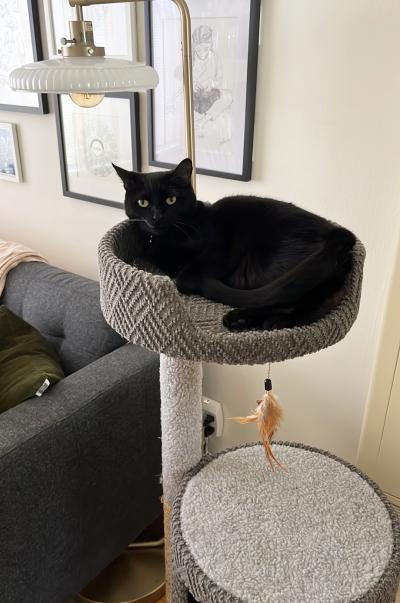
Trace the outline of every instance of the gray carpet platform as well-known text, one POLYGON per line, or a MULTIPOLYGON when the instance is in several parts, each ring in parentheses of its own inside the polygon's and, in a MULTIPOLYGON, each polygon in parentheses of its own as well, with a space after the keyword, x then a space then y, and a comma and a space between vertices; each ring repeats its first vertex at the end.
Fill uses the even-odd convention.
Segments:
POLYGON ((271 470, 261 445, 250 445, 205 458, 186 475, 173 509, 173 549, 175 572, 200 602, 258 603, 272 602, 277 603, 383 603, 395 601, 400 571, 400 526, 398 516, 377 486, 353 466, 323 451, 292 443, 276 443, 273 450, 288 471, 271 470))
POLYGON ((102 309, 106 319, 113 328, 126 339, 149 349, 175 357, 229 364, 262 364, 280 361, 312 353, 336 343, 344 337, 356 319, 360 300, 365 249, 358 240, 353 251, 353 267, 346 281, 342 300, 336 308, 325 317, 309 326, 270 331, 248 331, 240 333, 232 333, 223 326, 222 317, 230 308, 210 301, 198 296, 186 296, 179 294, 173 281, 167 276, 153 273, 150 267, 140 264, 140 250, 136 249, 130 221, 126 220, 113 228, 103 237, 99 247, 99 255, 102 309))

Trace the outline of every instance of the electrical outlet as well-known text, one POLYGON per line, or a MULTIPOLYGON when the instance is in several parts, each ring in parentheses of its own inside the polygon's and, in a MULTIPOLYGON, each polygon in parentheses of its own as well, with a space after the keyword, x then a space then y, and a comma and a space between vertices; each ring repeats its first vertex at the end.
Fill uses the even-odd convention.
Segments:
POLYGON ((214 436, 219 437, 223 434, 224 419, 222 406, 219 402, 214 400, 210 398, 204 397, 202 403, 203 407, 203 411, 210 415, 214 416, 214 421, 213 425, 215 429, 214 436))

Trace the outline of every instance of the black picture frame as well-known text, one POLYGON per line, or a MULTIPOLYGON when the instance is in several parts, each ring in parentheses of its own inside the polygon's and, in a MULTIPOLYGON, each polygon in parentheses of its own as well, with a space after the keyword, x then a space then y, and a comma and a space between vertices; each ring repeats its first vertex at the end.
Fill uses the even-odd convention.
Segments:
MULTIPOLYGON (((240 173, 234 173, 197 167, 197 173, 227 179, 246 181, 250 181, 252 176, 253 148, 255 115, 259 38, 259 34, 261 10, 261 0, 246 0, 250 3, 249 18, 247 72, 244 130, 243 155, 242 168, 240 173)), ((155 159, 154 116, 154 90, 147 92, 147 118, 148 140, 148 161, 150 166, 172 169, 175 165, 155 159)), ((152 2, 145 2, 145 38, 146 62, 154 67, 152 43, 152 2)), ((196 0, 201 4, 202 0, 196 0)))
MULTIPOLYGON (((123 188, 121 186, 121 202, 118 202, 88 195, 70 190, 68 186, 68 180, 64 130, 62 111, 60 97, 63 95, 54 95, 55 101, 55 113, 61 176, 63 196, 121 209, 124 208, 123 202, 124 198, 123 188)), ((141 172, 141 153, 140 132, 139 109, 139 97, 138 93, 124 92, 118 93, 107 93, 104 97, 128 99, 130 102, 130 106, 132 153, 132 159, 133 171, 141 172)))
MULTIPOLYGON (((26 0, 29 17, 33 57, 34 62, 43 60, 43 52, 41 39, 40 22, 39 15, 38 0, 26 0)), ((22 105, 4 104, 0 104, 0 110, 5 111, 11 111, 38 114, 45 114, 49 113, 49 107, 47 95, 38 93, 38 106, 34 107, 22 105)))

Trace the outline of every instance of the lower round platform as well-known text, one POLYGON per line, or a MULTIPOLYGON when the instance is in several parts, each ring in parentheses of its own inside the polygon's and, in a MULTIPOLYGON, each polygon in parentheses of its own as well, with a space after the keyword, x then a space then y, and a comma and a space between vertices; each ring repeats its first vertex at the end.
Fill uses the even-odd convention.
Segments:
POLYGON ((216 457, 206 457, 186 477, 173 510, 174 572, 200 602, 303 603, 394 602, 400 576, 400 527, 397 515, 376 485, 354 467, 324 452, 296 444, 277 443, 273 445, 275 454, 287 469, 272 471, 266 460, 262 445, 247 446, 222 453, 216 457))
POLYGON ((159 600, 165 592, 164 571, 164 547, 146 548, 127 550, 97 576, 82 592, 76 599, 78 603, 153 603, 159 600))

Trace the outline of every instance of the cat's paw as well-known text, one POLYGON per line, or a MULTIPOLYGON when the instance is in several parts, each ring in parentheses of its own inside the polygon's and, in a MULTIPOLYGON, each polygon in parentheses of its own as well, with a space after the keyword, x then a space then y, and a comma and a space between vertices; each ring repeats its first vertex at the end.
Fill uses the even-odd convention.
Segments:
POLYGON ((233 331, 240 331, 252 329, 260 327, 259 322, 254 315, 245 310, 239 309, 234 309, 225 314, 223 318, 223 322, 224 326, 233 331))
POLYGON ((200 293, 200 285, 197 279, 181 278, 178 276, 175 283, 179 293, 187 295, 192 295, 200 293))

